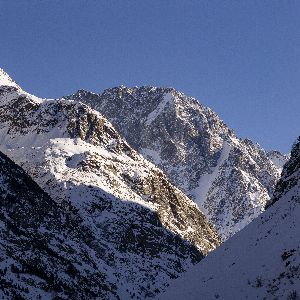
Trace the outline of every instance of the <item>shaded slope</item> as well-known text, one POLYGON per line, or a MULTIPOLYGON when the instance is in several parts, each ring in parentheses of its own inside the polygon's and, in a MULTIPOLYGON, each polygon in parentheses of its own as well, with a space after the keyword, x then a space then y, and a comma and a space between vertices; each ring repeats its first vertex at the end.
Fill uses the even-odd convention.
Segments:
POLYGON ((290 160, 284 167, 282 176, 276 188, 274 201, 268 210, 239 233, 225 243, 204 260, 173 283, 166 294, 158 299, 258 299, 299 299, 300 295, 300 243, 299 239, 300 229, 299 225, 300 215, 300 138, 293 147, 290 160))
POLYGON ((105 274, 106 264, 100 259, 95 259, 95 253, 91 244, 94 238, 89 229, 81 225, 82 221, 79 215, 69 207, 68 214, 63 210, 26 175, 24 171, 0 152, 0 272, 1 276, 0 283, 0 299, 51 299, 55 296, 65 299, 92 298, 96 295, 102 298, 117 299, 116 286, 110 283, 105 274))

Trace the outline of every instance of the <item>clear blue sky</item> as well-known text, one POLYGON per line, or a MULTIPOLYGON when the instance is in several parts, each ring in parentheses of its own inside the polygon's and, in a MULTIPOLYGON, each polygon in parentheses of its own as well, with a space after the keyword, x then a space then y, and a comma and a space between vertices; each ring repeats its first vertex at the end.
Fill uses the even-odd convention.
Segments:
POLYGON ((172 86, 196 98, 217 112, 226 123, 235 130, 240 137, 247 137, 260 144, 265 148, 289 151, 291 144, 300 132, 300 1, 279 0, 259 1, 218 1, 160 0, 142 1, 124 0, 116 1, 70 0, 58 1, 0 0, 0 64, 25 90, 42 97, 58 97, 72 93, 81 88, 99 92, 106 88, 123 84, 129 86, 143 85, 172 86))

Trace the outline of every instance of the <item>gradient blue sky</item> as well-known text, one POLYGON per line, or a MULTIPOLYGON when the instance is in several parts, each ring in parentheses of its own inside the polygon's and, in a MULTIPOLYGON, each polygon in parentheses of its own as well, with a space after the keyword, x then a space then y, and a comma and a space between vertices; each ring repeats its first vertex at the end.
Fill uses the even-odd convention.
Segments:
POLYGON ((186 0, 134 1, 68 0, 60 1, 0 0, 0 67, 4 68, 24 89, 39 96, 53 98, 72 93, 81 88, 97 92, 116 85, 138 86, 143 85, 172 86, 198 99, 204 104, 211 107, 241 137, 247 137, 260 144, 267 149, 277 149, 287 152, 300 131, 300 1, 253 1, 192 1, 186 0))

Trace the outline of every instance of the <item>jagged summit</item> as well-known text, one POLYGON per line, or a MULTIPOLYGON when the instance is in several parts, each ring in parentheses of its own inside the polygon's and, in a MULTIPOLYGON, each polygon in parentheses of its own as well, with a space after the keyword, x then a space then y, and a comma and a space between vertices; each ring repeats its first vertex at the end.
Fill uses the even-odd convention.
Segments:
MULTIPOLYGON (((130 100, 126 97, 123 96, 126 95, 142 94, 146 93, 161 93, 165 94, 167 93, 171 93, 184 94, 177 90, 173 87, 167 87, 145 86, 136 87, 138 86, 131 87, 128 87, 124 85, 119 85, 121 86, 117 86, 110 88, 104 89, 102 93, 103 95, 116 94, 120 97, 122 96, 123 100, 130 100)), ((92 92, 85 89, 79 89, 77 92, 72 95, 69 95, 62 98, 72 99, 71 98, 87 97, 89 98, 93 96, 99 96, 99 93, 92 92)))
POLYGON ((263 211, 266 203, 270 198, 281 172, 282 164, 288 159, 282 155, 280 162, 249 139, 239 139, 234 132, 218 116, 215 112, 201 104, 197 99, 187 96, 173 88, 148 87, 130 88, 119 87, 105 90, 101 95, 85 91, 64 98, 77 100, 87 104, 105 115, 126 139, 132 147, 163 170, 174 184, 191 197, 216 227, 225 240, 242 228, 263 211))

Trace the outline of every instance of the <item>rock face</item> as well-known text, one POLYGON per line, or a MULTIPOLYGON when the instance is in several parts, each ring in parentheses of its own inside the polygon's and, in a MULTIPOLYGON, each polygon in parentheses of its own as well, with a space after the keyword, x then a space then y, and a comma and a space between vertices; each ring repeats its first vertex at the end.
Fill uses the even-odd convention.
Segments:
POLYGON ((237 299, 300 299, 300 243, 299 239, 300 229, 299 223, 300 217, 300 137, 293 147, 290 161, 284 166, 281 178, 276 186, 275 195, 268 209, 258 218, 229 240, 196 266, 192 268, 180 278, 173 282, 166 294, 158 299, 222 299, 226 300, 237 299))
MULTIPOLYGON (((153 87, 127 88, 123 86, 106 90, 101 94, 96 94, 82 90, 65 98, 84 102, 105 115, 133 147, 146 158, 151 161, 165 172, 172 182, 189 196, 200 208, 214 225, 224 240, 238 231, 261 213, 273 192, 276 182, 279 178, 282 166, 274 159, 275 155, 268 154, 258 145, 253 143, 249 140, 238 139, 232 130, 227 127, 212 110, 200 104, 196 99, 188 97, 172 88, 157 88, 153 87)), ((282 163, 287 157, 277 153, 282 163)))
POLYGON ((68 100, 49 100, 37 98, 22 91, 20 87, 13 85, 1 85, 0 90, 0 150, 20 165, 55 201, 62 209, 68 211, 70 206, 77 213, 85 227, 91 232, 94 256, 106 266, 100 269, 106 277, 106 283, 116 288, 110 295, 96 295, 101 298, 142 299, 152 297, 164 290, 172 278, 176 278, 179 274, 200 260, 220 243, 219 236, 195 204, 179 190, 170 183, 163 172, 132 149, 102 115, 84 104, 68 100))

